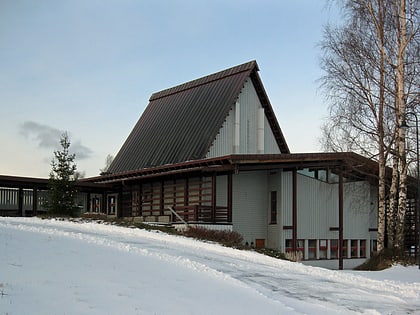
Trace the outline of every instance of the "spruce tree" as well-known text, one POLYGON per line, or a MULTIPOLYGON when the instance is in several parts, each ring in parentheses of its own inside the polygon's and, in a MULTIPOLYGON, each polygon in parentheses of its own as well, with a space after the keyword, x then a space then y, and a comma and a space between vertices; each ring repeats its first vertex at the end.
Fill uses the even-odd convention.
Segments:
POLYGON ((76 165, 74 161, 75 154, 69 154, 70 141, 67 133, 63 133, 60 140, 61 150, 54 151, 54 157, 51 162, 52 169, 49 178, 49 188, 48 195, 45 206, 49 214, 60 216, 75 216, 77 213, 77 207, 75 203, 76 192, 76 165))

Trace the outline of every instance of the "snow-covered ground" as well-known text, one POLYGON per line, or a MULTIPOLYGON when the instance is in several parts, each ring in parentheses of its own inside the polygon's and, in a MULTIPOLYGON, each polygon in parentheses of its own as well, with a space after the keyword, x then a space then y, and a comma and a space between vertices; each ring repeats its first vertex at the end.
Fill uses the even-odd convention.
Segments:
POLYGON ((249 251, 242 251, 162 233, 91 223, 77 223, 31 218, 0 218, 0 315, 44 314, 230 314, 420 314, 420 270, 416 267, 396 266, 383 272, 333 271, 275 259, 249 251))

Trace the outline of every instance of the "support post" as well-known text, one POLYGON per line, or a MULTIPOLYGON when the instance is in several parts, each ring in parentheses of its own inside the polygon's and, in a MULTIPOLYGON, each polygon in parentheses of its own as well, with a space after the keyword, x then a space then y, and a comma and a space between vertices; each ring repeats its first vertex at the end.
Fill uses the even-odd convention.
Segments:
POLYGON ((227 191, 228 189, 227 203, 228 209, 228 216, 227 218, 228 222, 232 223, 232 214, 233 198, 233 194, 232 190, 233 188, 232 177, 232 173, 229 173, 228 176, 227 191))
POLYGON ((344 191, 343 186, 343 175, 341 170, 340 169, 339 176, 339 197, 338 195, 339 207, 339 243, 338 249, 339 265, 339 270, 343 270, 343 255, 342 251, 343 245, 343 215, 344 200, 343 191, 344 191))
POLYGON ((18 193, 18 216, 24 216, 23 205, 23 188, 19 188, 18 193))
POLYGON ((214 174, 212 174, 212 189, 211 187, 212 199, 211 197, 212 201, 211 220, 214 224, 216 221, 216 175, 214 174))
POLYGON ((32 207, 33 215, 35 216, 37 215, 38 201, 38 190, 36 186, 34 188, 33 186, 32 197, 32 207))

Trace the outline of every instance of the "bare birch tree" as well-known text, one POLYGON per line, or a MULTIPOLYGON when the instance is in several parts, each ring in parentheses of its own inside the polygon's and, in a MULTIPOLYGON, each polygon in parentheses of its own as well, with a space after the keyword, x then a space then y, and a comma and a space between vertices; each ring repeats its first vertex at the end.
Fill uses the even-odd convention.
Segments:
MULTIPOLYGON (((394 230, 400 236, 404 221, 406 198, 407 164, 405 158, 405 131, 399 127, 404 119, 408 100, 413 97, 418 76, 418 64, 411 58, 418 47, 415 40, 418 33, 418 0, 348 0, 343 2, 335 2, 342 7, 345 20, 343 25, 326 27, 321 47, 324 53, 321 64, 326 74, 321 78, 322 85, 330 101, 330 117, 323 127, 325 149, 336 151, 355 151, 363 155, 377 160, 379 165, 378 180, 378 252, 385 248, 385 222, 387 199, 389 199, 388 226, 389 245, 394 246, 394 230), (391 188, 387 190, 386 167, 389 160, 394 160, 391 188), (410 21, 410 31, 407 33, 407 21, 410 21)), ((396 243, 401 244, 401 239, 396 236, 396 243)))

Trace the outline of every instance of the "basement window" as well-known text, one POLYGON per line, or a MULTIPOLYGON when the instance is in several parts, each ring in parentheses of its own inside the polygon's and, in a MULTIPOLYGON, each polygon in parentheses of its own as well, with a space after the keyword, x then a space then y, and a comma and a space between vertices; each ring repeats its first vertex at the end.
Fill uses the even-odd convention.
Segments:
POLYGON ((330 240, 330 258, 333 259, 337 259, 338 257, 338 241, 337 239, 334 239, 330 240))
POLYGON ((348 250, 347 252, 348 246, 348 240, 343 240, 343 245, 341 250, 342 252, 342 257, 344 258, 348 258, 348 250))
POLYGON ((327 240, 319 240, 319 259, 327 259, 327 240))
POLYGON ((360 240, 359 252, 359 256, 365 258, 366 258, 366 240, 360 240))
POLYGON ((316 259, 317 240, 308 240, 308 259, 316 259))
POLYGON ((357 258, 358 256, 358 240, 351 240, 351 258, 357 258))
POLYGON ((285 251, 287 252, 291 252, 293 249, 293 243, 292 239, 286 239, 285 242, 285 251))

